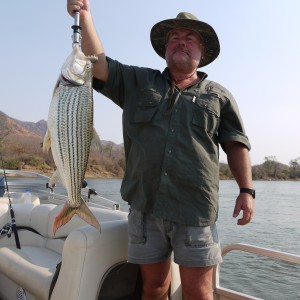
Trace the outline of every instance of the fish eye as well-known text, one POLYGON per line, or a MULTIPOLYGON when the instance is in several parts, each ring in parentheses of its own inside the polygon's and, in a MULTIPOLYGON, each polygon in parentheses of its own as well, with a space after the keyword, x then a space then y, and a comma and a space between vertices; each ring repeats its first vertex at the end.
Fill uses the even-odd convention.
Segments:
POLYGON ((92 65, 92 63, 91 62, 87 62, 86 67, 85 65, 85 69, 91 69, 92 65))

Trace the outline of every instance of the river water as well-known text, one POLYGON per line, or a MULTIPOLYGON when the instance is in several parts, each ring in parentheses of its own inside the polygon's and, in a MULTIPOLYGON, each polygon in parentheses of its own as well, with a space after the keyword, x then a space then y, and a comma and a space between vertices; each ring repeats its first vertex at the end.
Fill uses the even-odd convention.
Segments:
MULTIPOLYGON (((224 180, 220 182, 220 210, 218 222, 218 228, 222 246, 234 243, 244 243, 300 255, 300 182, 282 181, 258 181, 254 182, 256 191, 255 214, 251 223, 245 226, 236 226, 237 219, 232 218, 235 198, 239 191, 235 181, 224 180)), ((300 299, 300 266, 284 263, 237 251, 232 251, 226 255, 221 265, 220 282, 221 286, 232 289, 264 299, 294 299, 300 299)), ((121 199, 119 191, 121 183, 121 179, 88 179, 88 185, 96 189, 101 196, 119 202, 122 210, 127 210, 129 206, 121 199)))

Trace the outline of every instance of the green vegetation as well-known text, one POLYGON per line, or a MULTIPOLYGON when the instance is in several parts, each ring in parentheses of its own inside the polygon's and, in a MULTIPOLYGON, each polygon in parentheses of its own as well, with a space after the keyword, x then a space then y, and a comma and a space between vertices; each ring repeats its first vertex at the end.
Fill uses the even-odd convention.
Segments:
MULTIPOLYGON (((291 160, 289 166, 278 162, 277 161, 275 156, 269 156, 265 157, 265 161, 260 165, 256 165, 252 166, 252 172, 254 180, 300 180, 300 157, 295 159, 291 160)), ((220 179, 226 179, 233 178, 230 170, 227 164, 221 163, 220 166, 220 179)))

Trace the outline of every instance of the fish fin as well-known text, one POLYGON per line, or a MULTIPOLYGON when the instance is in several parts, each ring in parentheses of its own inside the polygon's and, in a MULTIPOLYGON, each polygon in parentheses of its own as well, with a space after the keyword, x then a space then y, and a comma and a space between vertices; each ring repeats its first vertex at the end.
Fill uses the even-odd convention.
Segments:
POLYGON ((60 212, 56 217, 54 221, 52 229, 53 235, 55 235, 58 228, 59 228, 64 225, 71 220, 71 219, 76 212, 76 209, 78 208, 73 208, 69 206, 68 202, 66 202, 64 206, 60 212))
POLYGON ((97 62, 98 61, 98 57, 95 55, 90 55, 86 57, 88 58, 86 59, 88 59, 93 63, 97 62))
POLYGON ((50 132, 48 128, 47 131, 44 137, 43 144, 43 152, 48 152, 51 147, 51 143, 50 132))
POLYGON ((52 229, 53 233, 55 236, 57 229, 69 222, 74 215, 75 214, 79 215, 78 216, 89 224, 100 230, 101 230, 99 222, 87 206, 84 201, 79 207, 75 208, 70 207, 70 205, 66 202, 63 208, 60 212, 56 217, 54 221, 52 229))
POLYGON ((99 222, 95 216, 93 214, 89 208, 83 200, 82 203, 78 209, 76 210, 76 214, 82 219, 92 226, 101 231, 101 228, 99 222))
POLYGON ((91 143, 91 147, 96 149, 97 150, 101 153, 102 153, 102 147, 100 138, 95 128, 93 128, 92 138, 91 143))
POLYGON ((59 173, 58 170, 56 170, 51 177, 50 181, 49 182, 49 186, 52 186, 57 182, 61 181, 61 178, 59 173))

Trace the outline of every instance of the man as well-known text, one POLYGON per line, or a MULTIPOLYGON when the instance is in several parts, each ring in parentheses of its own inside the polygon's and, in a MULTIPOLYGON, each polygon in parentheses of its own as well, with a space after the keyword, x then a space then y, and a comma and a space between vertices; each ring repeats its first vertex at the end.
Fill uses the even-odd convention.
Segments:
POLYGON ((233 216, 237 217, 242 210, 244 214, 237 224, 244 225, 251 221, 254 208, 250 161, 248 153, 250 146, 244 130, 237 106, 231 94, 219 84, 205 79, 207 75, 196 70, 212 62, 219 54, 219 43, 218 38, 212 27, 188 13, 181 13, 174 19, 165 20, 154 25, 151 31, 151 40, 154 50, 166 60, 167 66, 164 72, 156 70, 125 65, 106 57, 103 47, 93 24, 88 0, 68 0, 68 11, 72 15, 75 10, 79 10, 83 36, 82 45, 86 55, 96 54, 99 60, 94 66, 94 88, 112 100, 123 109, 123 131, 126 161, 126 170, 121 189, 122 198, 131 205, 128 221, 129 240, 128 253, 129 262, 140 264, 143 281, 143 300, 152 299, 167 299, 170 280, 170 257, 173 250, 175 262, 179 264, 184 299, 213 299, 212 288, 213 267, 221 261, 220 245, 216 225, 218 207, 219 143, 227 154, 230 168, 241 190, 236 200, 233 216))

